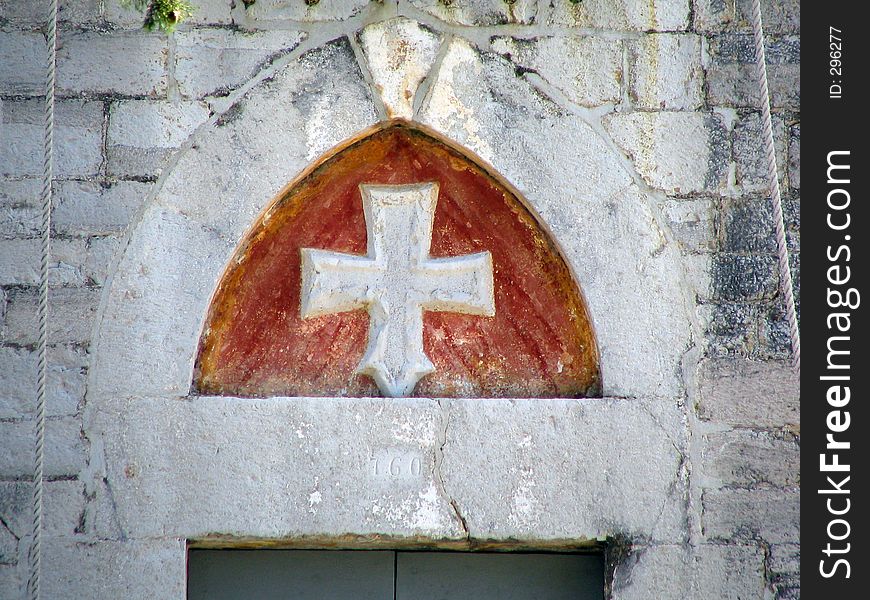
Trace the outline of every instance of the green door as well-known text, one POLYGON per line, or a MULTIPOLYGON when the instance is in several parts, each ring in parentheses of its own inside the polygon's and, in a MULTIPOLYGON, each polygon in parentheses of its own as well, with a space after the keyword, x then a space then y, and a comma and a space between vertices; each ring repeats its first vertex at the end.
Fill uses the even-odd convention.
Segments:
POLYGON ((603 558, 599 555, 581 554, 429 552, 285 550, 190 550, 188 561, 188 599, 193 600, 483 600, 603 600, 603 558))

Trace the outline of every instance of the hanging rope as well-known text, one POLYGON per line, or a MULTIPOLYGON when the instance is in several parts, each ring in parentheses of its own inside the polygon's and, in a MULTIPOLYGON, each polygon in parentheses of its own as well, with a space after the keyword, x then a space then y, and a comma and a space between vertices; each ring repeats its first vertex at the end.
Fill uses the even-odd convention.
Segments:
POLYGON ((773 206, 776 242, 778 255, 780 291, 784 299, 791 344, 793 366, 796 372, 800 372, 800 337, 793 291, 793 283, 790 266, 778 173, 775 150, 770 104, 760 0, 752 0, 752 24, 756 58, 757 74, 760 91, 760 101, 762 112, 763 141, 767 160, 769 185, 773 206))
POLYGON ((53 164, 53 152, 54 98, 57 36, 57 20, 58 0, 49 0, 49 13, 46 25, 46 38, 48 51, 47 72, 45 92, 44 139, 44 151, 42 193, 42 248, 38 311, 39 336, 38 341, 38 375, 35 416, 35 451, 33 485, 33 511, 32 538, 28 555, 30 572, 27 584, 28 598, 38 600, 40 596, 42 516, 43 506, 43 476, 46 400, 49 274, 52 194, 53 164))

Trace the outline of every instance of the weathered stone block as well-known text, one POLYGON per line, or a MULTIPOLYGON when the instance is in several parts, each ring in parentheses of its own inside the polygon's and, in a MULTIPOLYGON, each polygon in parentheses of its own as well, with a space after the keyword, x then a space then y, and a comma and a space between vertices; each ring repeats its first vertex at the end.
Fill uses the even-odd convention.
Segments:
POLYGON ((46 481, 44 485, 43 514, 43 535, 48 538, 68 538, 83 534, 85 525, 84 518, 86 501, 84 484, 77 480, 46 481))
MULTIPOLYGON (((23 566, 9 565, 0 565, 0 597, 13 599, 23 597, 25 592, 22 574, 24 570, 23 566)), ((20 561, 19 565, 23 565, 24 561, 20 561)))
POLYGON ((41 250, 41 240, 34 238, 28 239, 0 240, 0 285, 32 285, 38 282, 39 278, 41 250))
MULTIPOLYGON (((3 59, 0 63, 0 94, 8 95, 25 94, 37 94, 44 93, 47 68, 47 48, 44 36, 40 33, 28 32, 3 31, 0 35, 0 55, 3 59)), ((27 2, 13 2, 13 4, 30 4, 27 2)))
POLYGON ((569 100, 582 106, 593 107, 608 103, 620 103, 623 78, 622 45, 620 41, 596 37, 562 36, 527 39, 502 37, 493 39, 492 48, 523 68, 536 72, 547 82, 564 93, 569 100))
MULTIPOLYGON (((733 150, 736 167, 736 181, 743 191, 768 191, 768 165, 763 133, 761 113, 753 112, 742 113, 733 130, 733 150)), ((781 186, 787 186, 788 164, 788 148, 789 138, 787 125, 782 117, 775 115, 772 119, 776 157, 781 186)))
POLYGON ((780 487, 800 486, 800 443, 790 435, 780 436, 765 432, 735 430, 707 434, 702 438, 703 442, 701 471, 703 480, 709 485, 751 487, 770 485, 780 487))
MULTIPOLYGON (((710 104, 743 107, 760 108, 759 90, 755 64, 755 55, 752 36, 748 34, 724 34, 711 37, 707 48, 712 62, 707 66, 708 100, 710 104)), ((766 52, 768 79, 771 103, 774 108, 800 109, 800 48, 799 37, 776 37, 766 43, 766 52)))
POLYGON ((707 539, 744 540, 763 540, 770 543, 793 543, 799 541, 800 517, 800 493, 796 491, 785 491, 766 489, 749 490, 743 489, 705 490, 702 499, 703 508, 702 521, 703 533, 707 539))
POLYGON ((691 110, 699 108, 703 103, 703 75, 700 38, 693 34, 648 34, 629 44, 630 95, 636 107, 657 110, 691 110))
POLYGON ((201 102, 167 102, 147 100, 125 100, 113 104, 110 110, 108 134, 108 144, 140 148, 175 148, 181 145, 197 127, 209 117, 209 110, 206 104, 201 102))
POLYGON ((0 180, 0 239, 35 237, 41 233, 41 182, 34 178, 18 180, 0 180))
MULTIPOLYGON (((694 23, 697 31, 751 30, 752 13, 751 8, 751 0, 696 0, 694 7, 694 23)), ((800 15, 799 0, 767 0, 761 3, 763 26, 766 34, 800 33, 800 15)))
POLYGON ((698 410, 701 418, 734 426, 751 427, 778 427, 799 425, 799 382, 790 365, 784 362, 758 362, 740 359, 716 359, 703 361, 699 368, 700 399, 698 410))
POLYGON ((210 114, 208 106, 200 102, 166 102, 146 100, 127 100, 113 104, 110 113, 107 138, 108 166, 110 173, 121 177, 140 176, 156 176, 161 172, 173 150, 180 146, 210 114))
POLYGON ((684 251, 691 252, 707 252, 717 249, 718 243, 716 228, 717 217, 717 201, 707 198, 702 199, 668 200, 663 203, 661 208, 670 225, 672 232, 684 251))
POLYGON ((615 571, 613 585, 613 599, 618 600, 639 600, 653 597, 659 600, 682 600, 686 598, 713 598, 726 600, 762 600, 765 596, 765 584, 763 568, 764 553, 756 546, 728 546, 703 544, 694 549, 681 546, 645 546, 637 548, 615 571))
MULTIPOLYGON (((9 531, 4 524, 0 521, 0 565, 9 565, 17 563, 19 558, 19 539, 9 531)), ((2 590, 2 585, 0 585, 0 590, 2 590)))
MULTIPOLYGON (((45 432, 45 478, 67 478, 78 475, 86 464, 86 452, 81 436, 81 421, 74 417, 62 417, 47 420, 45 432)), ((4 441, 4 446, 11 451, 0 454, 0 478, 11 479, 30 477, 33 471, 34 423, 29 421, 0 421, 0 436, 4 441)))
POLYGON ((94 93, 151 96, 165 93, 167 85, 167 42, 165 36, 158 33, 135 32, 112 32, 104 33, 90 32, 72 33, 68 35, 59 49, 57 59, 57 84, 60 94, 94 93))
POLYGON ((723 205, 722 223, 723 243, 722 250, 726 252, 774 254, 777 249, 774 233, 775 229, 772 202, 767 198, 752 198, 726 201, 723 205))
POLYGON ((103 235, 119 233, 127 227, 153 187, 152 183, 141 183, 133 181, 120 181, 104 184, 80 181, 61 181, 56 184, 55 203, 52 219, 52 224, 55 232, 67 235, 103 235))
POLYGON ((500 25, 512 23, 525 24, 534 23, 537 12, 537 4, 535 0, 455 0, 447 3, 442 0, 410 0, 413 6, 450 24, 457 25, 473 25, 477 26, 500 25))
MULTIPOLYGON (((30 416, 35 405, 37 376, 37 356, 35 351, 20 348, 2 347, 0 351, 0 419, 17 419, 30 416)), ((73 415, 77 413, 79 405, 83 402, 85 389, 85 367, 87 360, 85 352, 75 347, 56 346, 49 348, 48 358, 47 416, 73 415)))
MULTIPOLYGON (((80 288, 59 288, 50 290, 50 304, 52 308, 52 317, 49 324, 49 340, 50 344, 77 342, 84 343, 89 341, 95 312, 99 303, 99 290, 80 288)), ((34 287, 11 290, 8 294, 8 303, 5 321, 0 328, 0 341, 27 345, 36 343, 38 335, 37 322, 37 295, 34 287)))
MULTIPOLYGON (((100 170, 102 159, 101 153, 103 122, 102 103, 77 100, 58 101, 55 110, 55 173, 57 177, 81 177, 95 174, 100 170)), ((1 127, 4 135, 4 142, 0 147, 0 176, 34 176, 42 174, 44 129, 44 103, 35 99, 22 101, 8 101, 3 104, 1 127)))
POLYGON ((374 84, 382 99, 388 117, 400 117, 409 119, 413 118, 413 107, 417 89, 430 70, 441 42, 441 36, 413 21, 401 18, 368 26, 359 35, 360 43, 365 53, 374 84))
POLYGON ((622 532, 643 532, 657 539, 680 540, 685 488, 680 474, 680 430, 675 407, 644 400, 529 400, 329 399, 247 399, 202 397, 188 402, 165 399, 108 400, 89 416, 88 433, 103 440, 120 528, 132 537, 166 534, 194 537, 218 533, 278 538, 288 536, 369 533, 451 539, 465 537, 462 518, 471 535, 485 539, 580 539, 622 532), (646 432, 644 446, 618 443, 637 426, 646 432), (355 444, 342 444, 339 431, 354 431, 355 444), (148 428, 134 426, 145 415, 151 415, 148 428), (470 432, 490 431, 484 443, 470 432), (659 427, 659 416, 675 426, 659 427), (587 458, 583 465, 572 458, 579 454, 587 458), (622 465, 618 470, 607 466, 613 460, 622 465))
POLYGON ((58 539, 43 541, 43 565, 42 590, 46 597, 61 598, 67 596, 70 590, 75 590, 77 596, 91 598, 124 598, 128 600, 153 600, 156 590, 164 598, 184 598, 186 593, 186 545, 183 539, 162 538, 138 541, 89 543, 58 539))
POLYGON ((680 475, 681 443, 677 427, 679 420, 674 410, 663 407, 664 428, 647 405, 656 403, 643 400, 599 400, 573 401, 513 401, 508 408, 502 400, 446 401, 449 413, 449 436, 444 447, 443 477, 451 497, 455 499, 472 535, 484 539, 578 539, 616 535, 649 535, 658 540, 678 541, 683 517, 685 484, 680 475), (644 448, 620 442, 629 431, 645 431, 644 448), (481 431, 499 432, 484 444, 473 433, 481 431), (585 457, 578 463, 572 455, 585 457))
POLYGON ((253 22, 260 21, 298 21, 302 22, 343 21, 360 13, 370 4, 369 0, 322 0, 318 2, 304 2, 293 0, 258 0, 257 2, 246 5, 244 14, 247 19, 253 22))
POLYGON ((709 292, 700 298, 703 302, 714 301, 737 302, 771 299, 777 294, 779 281, 777 259, 773 256, 748 256, 722 253, 714 256, 711 263, 711 286, 709 292))
POLYGON ((570 0, 552 0, 552 8, 548 24, 584 28, 591 28, 615 30, 658 31, 671 31, 684 30, 689 26, 690 0, 654 0, 650 2, 638 2, 634 0, 585 0, 581 3, 570 0))
POLYGON ((649 185, 670 194, 686 194, 716 191, 724 187, 730 158, 727 130, 720 116, 714 113, 707 114, 674 112, 648 113, 633 113, 609 115, 604 121, 606 129, 634 163, 635 168, 649 185))
POLYGON ((788 358, 790 351, 790 344, 787 321, 779 303, 719 303, 698 306, 698 313, 707 337, 708 352, 714 356, 720 357, 725 356, 746 358, 755 360, 782 359, 788 358))
POLYGON ((285 30, 252 32, 223 29, 197 29, 176 32, 176 60, 175 75, 180 93, 185 97, 200 98, 207 95, 224 95, 241 85, 262 68, 268 65, 278 57, 290 52, 305 38, 303 33, 285 30))
MULTIPOLYGON (((48 16, 47 7, 37 2, 22 0, 6 0, 0 3, 0 21, 6 20, 13 24, 32 27, 43 26, 48 16)), ((78 25, 96 22, 100 17, 101 0, 62 0, 58 6, 58 22, 78 25)))

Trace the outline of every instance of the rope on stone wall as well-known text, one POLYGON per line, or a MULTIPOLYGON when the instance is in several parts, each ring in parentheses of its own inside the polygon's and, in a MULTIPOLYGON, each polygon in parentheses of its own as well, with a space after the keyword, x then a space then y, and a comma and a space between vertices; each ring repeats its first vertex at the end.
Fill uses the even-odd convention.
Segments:
POLYGON ((793 290, 793 286, 785 228, 772 124, 761 9, 760 0, 752 0, 752 24, 760 98, 764 144, 767 162, 769 186, 772 200, 779 269, 779 287, 785 303, 786 316, 788 321, 792 355, 792 361, 795 371, 800 372, 800 336, 793 290))
POLYGON ((47 59, 47 71, 45 91, 44 148, 42 191, 42 244, 38 312, 39 335, 38 340, 38 365, 35 416, 35 447, 33 485, 32 538, 28 554, 29 576, 27 583, 28 598, 35 600, 40 599, 42 514, 43 510, 43 478, 46 401, 47 366, 49 274, 53 167, 55 82, 58 0, 49 0, 49 12, 46 24, 47 59))

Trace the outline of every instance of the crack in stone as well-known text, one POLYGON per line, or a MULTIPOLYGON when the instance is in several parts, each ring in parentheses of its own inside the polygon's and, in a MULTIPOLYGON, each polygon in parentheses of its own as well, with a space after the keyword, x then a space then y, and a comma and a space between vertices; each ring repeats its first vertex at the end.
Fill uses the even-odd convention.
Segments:
POLYGON ((447 434, 449 426, 449 416, 441 400, 436 400, 440 410, 441 420, 441 426, 439 430, 438 441, 434 451, 433 474, 440 494, 450 506, 456 519, 459 523, 467 540, 471 539, 466 519, 462 514, 458 504, 455 499, 448 494, 441 469, 443 458, 444 448, 447 442, 447 434))

